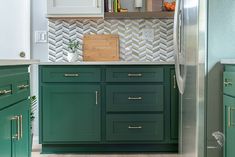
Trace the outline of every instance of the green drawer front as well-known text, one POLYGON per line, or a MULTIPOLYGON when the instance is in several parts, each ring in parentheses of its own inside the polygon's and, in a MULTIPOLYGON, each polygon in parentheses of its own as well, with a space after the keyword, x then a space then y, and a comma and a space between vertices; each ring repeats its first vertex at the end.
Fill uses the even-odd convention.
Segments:
POLYGON ((80 67, 74 66, 45 66, 47 67, 42 67, 42 81, 45 82, 100 82, 101 80, 101 71, 99 68, 91 67, 84 67, 78 66, 80 67))
POLYGON ((121 67, 115 68, 113 67, 107 68, 106 73, 106 81, 109 82, 163 82, 164 78, 163 73, 163 68, 157 67, 147 67, 145 68, 136 66, 134 67, 121 67))
POLYGON ((106 107, 107 111, 127 111, 131 112, 140 111, 163 111, 163 85, 107 85, 106 90, 106 107))
POLYGON ((29 90, 29 86, 28 88, 21 91, 18 88, 18 83, 23 82, 28 82, 29 84, 29 75, 28 73, 25 73, 21 74, 13 75, 9 75, 2 77, 0 77, 0 109, 1 109, 8 106, 21 100, 27 99, 30 93, 29 90))
POLYGON ((111 115, 107 115, 106 128, 106 140, 109 141, 156 141, 160 141, 164 139, 163 118, 163 114, 109 114, 111 115))
POLYGON ((223 77, 224 84, 223 86, 224 88, 224 94, 229 94, 227 95, 235 96, 235 72, 224 72, 224 77, 223 75, 224 79, 223 77))

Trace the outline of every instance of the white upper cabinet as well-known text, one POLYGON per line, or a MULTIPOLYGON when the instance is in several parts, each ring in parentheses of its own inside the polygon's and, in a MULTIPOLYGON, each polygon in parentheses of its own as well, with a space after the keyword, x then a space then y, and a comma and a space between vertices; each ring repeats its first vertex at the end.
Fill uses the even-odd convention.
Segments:
POLYGON ((50 17, 103 17, 104 15, 104 1, 102 0, 47 0, 47 16, 50 17))

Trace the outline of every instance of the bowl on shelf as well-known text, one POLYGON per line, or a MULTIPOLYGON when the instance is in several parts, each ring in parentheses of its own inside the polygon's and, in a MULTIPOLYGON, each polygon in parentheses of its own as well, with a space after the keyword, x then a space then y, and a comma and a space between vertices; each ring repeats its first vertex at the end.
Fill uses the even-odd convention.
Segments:
POLYGON ((164 2, 163 5, 165 11, 175 11, 175 7, 176 3, 174 2, 164 2))

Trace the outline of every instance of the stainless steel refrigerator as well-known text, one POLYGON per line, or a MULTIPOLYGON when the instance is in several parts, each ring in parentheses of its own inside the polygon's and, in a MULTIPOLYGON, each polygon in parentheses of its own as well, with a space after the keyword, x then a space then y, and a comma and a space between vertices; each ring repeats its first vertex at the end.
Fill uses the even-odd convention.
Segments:
POLYGON ((180 135, 179 146, 180 154, 184 157, 222 157, 223 145, 223 119, 222 80, 223 67, 219 63, 220 59, 225 58, 235 58, 235 0, 176 0, 176 7, 174 23, 174 45, 176 53, 175 58, 176 77, 180 93, 180 118, 180 135))

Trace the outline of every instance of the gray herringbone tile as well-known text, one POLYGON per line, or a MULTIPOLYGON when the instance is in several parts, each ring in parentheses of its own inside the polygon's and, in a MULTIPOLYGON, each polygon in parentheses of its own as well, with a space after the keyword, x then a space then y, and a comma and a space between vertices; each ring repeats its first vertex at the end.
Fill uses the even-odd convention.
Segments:
MULTIPOLYGON (((50 19, 48 23, 48 49, 49 55, 48 60, 52 62, 67 62, 68 45, 69 39, 76 40, 83 44, 83 38, 85 34, 118 34, 120 38, 120 60, 125 61, 174 61, 173 35, 173 20, 169 19, 152 19, 148 20, 144 19, 136 20, 119 20, 113 19, 109 20, 99 19, 72 19, 68 20, 54 19, 50 19), (154 40, 152 41, 145 40, 142 38, 143 30, 147 28, 154 29, 154 40)), ((80 47, 78 51, 79 56, 77 61, 82 61, 82 47, 80 47)))

